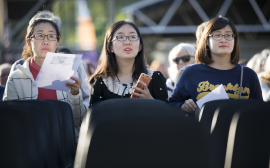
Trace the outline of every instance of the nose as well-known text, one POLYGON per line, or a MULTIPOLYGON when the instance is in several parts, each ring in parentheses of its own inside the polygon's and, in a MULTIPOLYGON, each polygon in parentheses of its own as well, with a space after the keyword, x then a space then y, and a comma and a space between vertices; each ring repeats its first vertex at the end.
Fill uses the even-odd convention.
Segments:
POLYGON ((43 39, 43 44, 47 44, 46 45, 49 43, 48 36, 45 36, 44 41, 43 39))
POLYGON ((128 37, 125 41, 125 45, 129 44, 130 46, 131 42, 128 37))
POLYGON ((223 35, 220 40, 221 41, 228 41, 224 38, 226 37, 223 35))
POLYGON ((184 63, 182 59, 179 59, 178 65, 179 64, 183 64, 184 63))

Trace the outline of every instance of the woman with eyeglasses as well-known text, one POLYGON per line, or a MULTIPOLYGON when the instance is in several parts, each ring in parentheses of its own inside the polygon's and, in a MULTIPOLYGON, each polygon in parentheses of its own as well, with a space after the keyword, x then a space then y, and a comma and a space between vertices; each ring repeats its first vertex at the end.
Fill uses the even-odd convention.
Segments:
POLYGON ((157 99, 167 101, 167 94, 166 81, 164 77, 161 72, 152 70, 146 68, 145 64, 143 39, 142 38, 138 28, 134 23, 126 21, 119 21, 110 26, 106 33, 102 50, 99 60, 99 63, 95 72, 89 79, 90 79, 91 90, 90 93, 89 107, 100 101, 115 98, 130 98, 131 93, 140 98, 153 99, 157 99), (152 79, 148 87, 143 81, 139 82, 143 85, 142 89, 135 87, 139 77, 141 73, 145 73, 152 77, 152 79), (133 92, 134 88, 141 93, 133 92))
MULTIPOLYGON (((240 96, 240 91, 241 71, 242 67, 238 63, 240 55, 239 44, 239 36, 236 28, 232 21, 224 17, 217 17, 212 19, 206 27, 198 46, 196 54, 196 64, 186 66, 176 85, 176 87, 172 96, 169 100, 170 105, 188 112, 193 113, 197 107, 196 102, 221 84, 222 84, 229 98, 234 99, 238 99, 240 96)), ((262 100, 262 94, 258 78, 255 72, 251 69, 247 67, 243 67, 243 73, 241 95, 241 99, 249 99, 253 98, 262 100)))
POLYGON ((60 36, 61 38, 60 31, 61 21, 49 11, 41 11, 36 14, 30 21, 27 30, 26 38, 26 43, 23 49, 22 55, 25 60, 23 65, 17 65, 17 69, 9 75, 4 95, 3 100, 14 100, 18 99, 21 100, 44 99, 58 100, 63 101, 69 104, 73 111, 75 130, 75 134, 77 138, 82 118, 86 112, 86 109, 83 103, 81 87, 81 83, 76 76, 69 77, 75 81, 73 82, 66 82, 66 86, 72 90, 69 92, 59 91, 42 88, 38 88, 33 86, 34 81, 36 78, 41 68, 46 56, 47 52, 56 52, 59 44, 60 36))
POLYGON ((167 79, 166 83, 168 91, 168 97, 171 97, 172 94, 176 85, 176 83, 179 77, 179 75, 177 75, 178 71, 187 65, 194 64, 195 62, 195 58, 196 50, 194 46, 190 44, 186 43, 180 43, 171 50, 169 54, 169 60, 170 66, 168 69, 169 78, 167 79))

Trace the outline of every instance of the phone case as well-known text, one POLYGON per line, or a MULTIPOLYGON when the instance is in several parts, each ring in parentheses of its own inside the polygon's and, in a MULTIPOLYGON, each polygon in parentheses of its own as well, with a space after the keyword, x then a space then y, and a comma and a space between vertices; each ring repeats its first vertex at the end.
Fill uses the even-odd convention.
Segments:
MULTIPOLYGON (((151 77, 146 74, 142 73, 141 74, 136 85, 136 87, 141 88, 141 90, 143 86, 140 82, 139 84, 139 81, 142 81, 147 84, 147 88, 151 80, 151 77)), ((130 98, 136 98, 138 97, 132 94, 130 98)), ((136 93, 140 93, 140 92, 134 89, 133 91, 136 93)))

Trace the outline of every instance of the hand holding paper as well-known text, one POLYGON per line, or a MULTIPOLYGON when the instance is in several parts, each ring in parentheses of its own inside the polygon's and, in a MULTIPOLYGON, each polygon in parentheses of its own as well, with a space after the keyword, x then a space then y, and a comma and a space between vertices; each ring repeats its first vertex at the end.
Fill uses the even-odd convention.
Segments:
MULTIPOLYGON (((74 80, 70 79, 71 76, 75 76, 76 73, 79 66, 82 55, 69 54, 55 53, 48 52, 43 63, 38 75, 33 85, 37 87, 47 88, 48 89, 59 90, 67 92, 70 91, 70 87, 66 87, 66 82, 74 83, 74 80)), ((75 79, 75 83, 76 87, 74 85, 71 89, 72 93, 78 92, 77 91, 78 81, 77 84, 75 79)))
POLYGON ((222 84, 220 85, 209 93, 196 102, 199 108, 201 109, 202 105, 207 102, 210 101, 222 99, 229 99, 229 98, 222 84))
POLYGON ((81 88, 81 83, 78 78, 71 76, 70 79, 72 79, 76 82, 66 82, 66 86, 70 88, 71 89, 70 92, 72 95, 77 95, 79 92, 80 86, 81 88))

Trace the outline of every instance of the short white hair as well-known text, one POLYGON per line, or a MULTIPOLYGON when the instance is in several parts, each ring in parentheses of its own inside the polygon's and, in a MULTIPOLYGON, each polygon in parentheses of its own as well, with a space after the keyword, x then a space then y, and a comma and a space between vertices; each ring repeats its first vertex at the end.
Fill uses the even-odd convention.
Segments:
POLYGON ((169 54, 169 58, 168 56, 170 67, 168 68, 168 72, 169 76, 173 81, 178 71, 177 66, 173 61, 174 57, 175 59, 179 53, 184 52, 185 52, 189 55, 191 55, 195 57, 190 59, 192 60, 194 64, 195 63, 195 59, 196 49, 194 46, 194 45, 187 43, 181 43, 179 44, 172 49, 169 54))
POLYGON ((263 60, 264 61, 266 58, 266 56, 264 56, 260 53, 255 54, 249 61, 248 60, 247 67, 248 67, 254 70, 257 74, 261 72, 262 70, 261 64, 263 60))
POLYGON ((267 72, 265 71, 270 71, 270 56, 268 56, 264 66, 264 71, 267 72))

